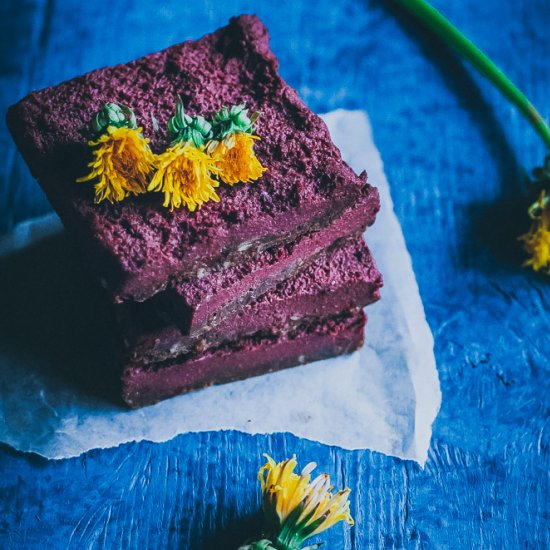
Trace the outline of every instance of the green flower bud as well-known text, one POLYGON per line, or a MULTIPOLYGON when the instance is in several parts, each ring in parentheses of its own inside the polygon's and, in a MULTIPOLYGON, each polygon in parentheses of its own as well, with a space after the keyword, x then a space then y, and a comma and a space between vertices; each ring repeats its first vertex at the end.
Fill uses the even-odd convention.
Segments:
POLYGON ((202 116, 191 117, 185 113, 181 97, 178 97, 176 108, 176 114, 168 121, 168 131, 172 139, 172 144, 183 142, 191 142, 195 147, 200 148, 212 137, 212 124, 202 116))
POLYGON ((92 129, 94 133, 101 133, 109 126, 114 126, 118 128, 124 127, 133 129, 137 128, 137 123, 135 115, 129 107, 123 105, 119 105, 115 103, 104 103, 102 107, 92 119, 92 129))
POLYGON ((219 141, 224 141, 228 136, 237 132, 244 133, 254 133, 254 121, 258 119, 259 113, 254 113, 249 117, 248 110, 244 104, 234 105, 230 107, 224 106, 214 114, 213 121, 213 134, 215 139, 219 141))
POLYGON ((105 112, 109 121, 115 123, 124 122, 124 115, 122 109, 117 104, 113 103, 107 103, 104 107, 105 112))
POLYGON ((193 118, 189 126, 202 134, 204 138, 208 137, 212 130, 212 126, 203 116, 198 116, 193 118))

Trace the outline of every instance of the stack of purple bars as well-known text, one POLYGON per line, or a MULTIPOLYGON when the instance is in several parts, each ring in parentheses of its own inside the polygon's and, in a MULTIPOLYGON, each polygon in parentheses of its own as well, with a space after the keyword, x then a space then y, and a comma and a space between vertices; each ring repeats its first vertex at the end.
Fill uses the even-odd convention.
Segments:
POLYGON ((269 48, 267 31, 256 16, 242 16, 231 20, 229 25, 196 41, 186 42, 126 64, 97 70, 53 87, 31 93, 8 111, 8 126, 24 158, 81 251, 83 260, 102 286, 112 306, 121 369, 122 397, 130 407, 140 407, 190 390, 257 375, 353 351, 362 344, 366 319, 362 308, 378 299, 382 280, 361 234, 373 223, 380 204, 377 191, 367 183, 366 174, 356 175, 343 161, 322 120, 311 112, 278 74, 278 61, 269 48), (94 204, 92 186, 74 183, 83 174, 90 159, 87 133, 91 119, 105 101, 131 106, 156 153, 168 146, 168 137, 154 125, 153 117, 163 129, 173 114, 176 96, 180 95, 189 114, 211 114, 225 105, 245 103, 250 110, 262 113, 256 124, 256 154, 266 170, 258 182, 219 187, 220 202, 209 202, 196 212, 163 208, 161 194, 149 193, 118 202, 94 204))

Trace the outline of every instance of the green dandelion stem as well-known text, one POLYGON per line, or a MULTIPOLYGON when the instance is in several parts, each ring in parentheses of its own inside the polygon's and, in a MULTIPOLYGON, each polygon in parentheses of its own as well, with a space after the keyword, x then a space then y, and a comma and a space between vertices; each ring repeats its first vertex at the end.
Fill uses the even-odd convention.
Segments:
POLYGON ((550 149, 550 129, 540 114, 528 99, 500 69, 472 42, 466 37, 449 21, 438 11, 425 0, 394 0, 419 19, 431 30, 466 59, 502 93, 509 101, 515 105, 543 140, 547 148, 550 149))

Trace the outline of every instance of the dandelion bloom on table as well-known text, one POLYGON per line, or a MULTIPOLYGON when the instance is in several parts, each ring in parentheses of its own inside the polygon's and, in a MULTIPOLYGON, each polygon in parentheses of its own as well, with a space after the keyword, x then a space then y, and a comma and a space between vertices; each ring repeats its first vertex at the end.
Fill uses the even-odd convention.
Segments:
POLYGON ((262 506, 267 523, 268 537, 245 547, 250 550, 257 550, 261 548, 272 548, 280 550, 296 550, 301 548, 305 540, 322 532, 341 521, 345 521, 350 525, 354 524, 351 514, 348 500, 350 489, 343 489, 333 494, 328 474, 321 474, 311 481, 311 473, 316 467, 315 463, 308 463, 299 475, 294 472, 297 462, 295 457, 278 463, 265 454, 267 462, 259 471, 258 475, 262 492, 262 506))
POLYGON ((98 181, 95 185, 95 203, 107 200, 112 203, 120 201, 131 194, 136 195, 147 192, 147 177, 153 166, 154 156, 149 147, 149 139, 143 137, 141 128, 133 128, 108 126, 103 134, 95 141, 89 141, 88 146, 96 148, 93 152, 94 158, 87 166, 92 169, 89 174, 76 180, 77 182, 98 181))
POLYGON ((550 199, 543 190, 540 194, 538 199, 531 207, 529 212, 534 221, 529 231, 520 237, 526 252, 531 256, 523 265, 530 266, 536 271, 543 270, 550 275, 550 199))
POLYGON ((218 202, 219 198, 214 189, 220 184, 210 176, 218 172, 212 157, 200 149, 186 142, 179 142, 156 157, 155 164, 157 169, 147 189, 151 191, 161 191, 164 195, 164 206, 173 209, 185 205, 191 212, 200 207, 206 202, 210 200, 218 202))

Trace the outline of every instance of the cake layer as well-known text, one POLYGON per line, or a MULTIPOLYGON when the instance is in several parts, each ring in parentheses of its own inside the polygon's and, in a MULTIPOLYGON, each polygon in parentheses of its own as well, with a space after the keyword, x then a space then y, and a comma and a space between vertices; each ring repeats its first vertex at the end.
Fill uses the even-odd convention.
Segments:
POLYGON ((147 368, 132 366, 124 368, 122 375, 122 391, 124 401, 132 408, 152 404, 166 398, 197 389, 263 374, 321 359, 352 352, 362 345, 366 316, 361 312, 344 314, 334 318, 320 319, 308 325, 303 325, 294 331, 283 335, 263 334, 246 338, 190 358, 152 365, 147 368))
POLYGON ((278 286, 241 309, 234 315, 222 322, 215 328, 197 337, 184 336, 175 324, 166 323, 148 302, 141 304, 131 303, 115 306, 124 348, 121 353, 121 362, 142 365, 166 360, 182 354, 198 353, 224 342, 261 331, 284 332, 301 323, 307 318, 336 315, 343 311, 361 308, 379 299, 379 290, 382 284, 382 278, 366 245, 361 237, 346 242, 339 248, 328 254, 323 254, 307 269, 282 282, 278 286))
POLYGON ((242 16, 231 20, 229 25, 197 41, 186 42, 126 64, 100 69, 53 87, 31 93, 8 111, 8 126, 27 163, 70 232, 76 237, 91 268, 116 303, 129 299, 143 301, 166 287, 171 280, 191 277, 203 270, 238 257, 253 257, 258 250, 274 244, 293 241, 300 234, 328 225, 348 207, 363 199, 368 205, 364 223, 372 224, 379 206, 378 192, 367 183, 365 174, 358 176, 344 163, 322 120, 311 112, 278 74, 278 62, 269 47, 267 31, 256 16, 242 16), (181 96, 189 115, 210 115, 224 105, 244 103, 253 111, 260 111, 256 132, 261 138, 256 145, 257 156, 267 170, 256 183, 219 186, 220 203, 209 202, 199 211, 192 213, 183 208, 172 212, 162 206, 163 197, 158 193, 130 197, 119 203, 93 204, 93 185, 75 184, 75 178, 85 175, 91 155, 87 142, 90 120, 105 101, 130 105, 156 153, 165 150, 169 140, 165 128, 174 111, 177 95, 181 96), (161 130, 155 131, 153 115, 161 130))
POLYGON ((159 301, 169 318, 179 326, 183 334, 195 337, 215 327, 225 319, 233 315, 244 306, 274 287, 279 283, 310 265, 324 250, 341 245, 340 240, 361 234, 365 228, 369 203, 367 199, 362 199, 348 209, 334 222, 315 232, 305 234, 293 242, 268 249, 243 262, 228 265, 219 269, 206 271, 193 280, 180 283, 162 293, 159 297, 159 301))

